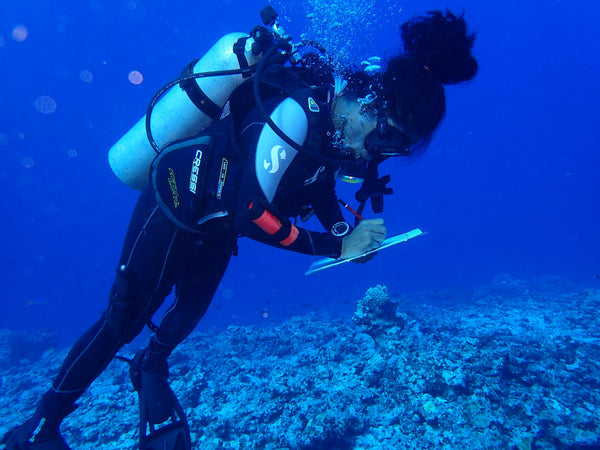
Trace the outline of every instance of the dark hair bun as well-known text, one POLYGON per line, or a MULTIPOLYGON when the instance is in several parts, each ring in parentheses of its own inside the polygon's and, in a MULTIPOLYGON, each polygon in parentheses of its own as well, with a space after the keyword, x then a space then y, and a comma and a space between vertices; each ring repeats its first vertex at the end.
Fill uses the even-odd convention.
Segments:
POLYGON ((428 71, 439 81, 445 84, 453 84, 472 79, 476 73, 478 65, 476 59, 472 56, 471 51, 474 41, 474 34, 467 34, 465 21, 462 15, 458 17, 448 11, 444 14, 440 11, 431 11, 426 16, 416 17, 401 25, 401 36, 404 43, 404 51, 411 55, 428 71))

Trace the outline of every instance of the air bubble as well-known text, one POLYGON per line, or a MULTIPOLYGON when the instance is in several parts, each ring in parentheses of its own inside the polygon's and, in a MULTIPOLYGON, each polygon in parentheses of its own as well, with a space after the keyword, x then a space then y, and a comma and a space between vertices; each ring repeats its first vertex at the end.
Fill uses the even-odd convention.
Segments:
POLYGON ((18 25, 13 28, 12 33, 12 38, 17 42, 24 42, 28 37, 28 33, 29 35, 28 29, 23 25, 18 25))
POLYGON ((52 97, 48 96, 41 96, 36 99, 35 104, 36 109, 40 112, 44 114, 51 114, 55 112, 57 108, 57 103, 52 97))
POLYGON ((139 71, 135 70, 134 70, 129 73, 128 78, 128 79, 132 84, 136 85, 140 85, 143 81, 143 76, 139 71))
POLYGON ((86 83, 91 83, 93 80, 93 74, 91 71, 87 70, 82 70, 81 72, 80 70, 79 76, 80 80, 86 83))
POLYGON ((22 166, 28 169, 33 167, 35 164, 35 162, 33 158, 29 157, 24 157, 20 160, 22 166))

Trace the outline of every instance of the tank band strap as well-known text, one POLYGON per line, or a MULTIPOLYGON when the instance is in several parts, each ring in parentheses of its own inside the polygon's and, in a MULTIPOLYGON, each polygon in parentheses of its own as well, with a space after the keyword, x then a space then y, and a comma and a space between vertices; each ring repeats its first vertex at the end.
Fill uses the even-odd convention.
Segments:
MULTIPOLYGON (((222 108, 220 107, 209 98, 199 86, 196 79, 189 79, 180 83, 181 89, 186 93, 188 97, 197 108, 213 120, 220 118, 222 108)), ((194 74, 194 67, 198 60, 197 59, 190 62, 183 70, 181 76, 184 77, 190 76, 194 74)))
MULTIPOLYGON (((233 46, 233 51, 237 56, 240 69, 248 69, 249 64, 245 56, 245 50, 246 42, 249 37, 250 36, 246 37, 238 38, 237 42, 233 46)), ((241 74, 243 78, 247 78, 251 76, 251 74, 249 71, 245 71, 241 74)))

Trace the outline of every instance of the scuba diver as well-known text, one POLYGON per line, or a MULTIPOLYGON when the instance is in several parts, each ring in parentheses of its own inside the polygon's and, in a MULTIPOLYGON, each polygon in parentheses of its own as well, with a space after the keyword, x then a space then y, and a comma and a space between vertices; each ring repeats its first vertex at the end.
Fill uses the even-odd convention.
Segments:
POLYGON ((201 112, 199 118, 211 117, 196 136, 163 136, 159 146, 153 136, 169 126, 169 112, 177 109, 164 104, 154 131, 151 107, 143 121, 148 136, 144 144, 157 151, 150 159, 140 154, 146 150, 130 149, 142 141, 133 129, 122 139, 111 162, 113 169, 127 183, 143 189, 133 212, 118 265, 107 308, 97 322, 76 341, 31 418, 9 432, 1 439, 6 449, 69 449, 59 430, 62 420, 76 409, 75 402, 106 367, 124 344, 131 342, 147 324, 154 333, 147 346, 128 361, 133 388, 138 392, 140 415, 140 449, 192 449, 187 417, 168 383, 169 370, 167 360, 173 349, 190 334, 206 311, 231 258, 237 251, 237 237, 245 236, 285 250, 337 258, 349 258, 379 247, 387 236, 383 219, 363 220, 353 226, 345 221, 334 189, 339 176, 364 180, 357 196, 362 209, 368 198, 375 213, 383 211, 383 196, 391 193, 388 176, 379 177, 378 165, 389 157, 406 157, 427 146, 445 113, 444 86, 472 79, 478 65, 471 53, 475 35, 467 33, 465 18, 437 10, 410 20, 400 26, 405 51, 391 58, 382 69, 356 70, 335 76, 328 61, 313 51, 302 57, 281 30, 274 10, 268 6, 262 12, 264 24, 240 41, 236 38, 237 50, 221 55, 220 63, 232 55, 239 65, 235 70, 210 63, 206 57, 189 65, 175 85, 182 86, 170 98, 162 92, 150 104, 160 110, 160 101, 183 102, 180 110, 191 111, 191 104, 201 112), (324 233, 301 228, 293 218, 314 214, 325 229, 324 233), (156 326, 151 319, 174 287, 175 300, 156 326), (235 84, 223 82, 215 87, 225 89, 216 95, 197 81, 219 79, 218 73, 235 84), (196 70, 204 65, 214 70, 210 78, 196 70))

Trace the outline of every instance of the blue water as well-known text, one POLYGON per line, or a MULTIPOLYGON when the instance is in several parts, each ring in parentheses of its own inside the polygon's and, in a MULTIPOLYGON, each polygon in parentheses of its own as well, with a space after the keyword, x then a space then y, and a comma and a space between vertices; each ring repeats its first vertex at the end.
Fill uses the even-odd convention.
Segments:
MULTIPOLYGON (((382 173, 391 173, 395 195, 387 198, 384 216, 391 236, 419 226, 429 234, 384 251, 366 265, 349 264, 307 277, 303 276, 312 258, 271 248, 245 239, 240 241, 240 257, 234 258, 201 328, 260 323, 308 311, 336 314, 351 310, 368 287, 381 283, 397 294, 456 287, 468 291, 504 272, 524 279, 547 275, 563 276, 590 286, 600 286, 600 188, 599 120, 600 90, 598 85, 600 36, 597 31, 600 12, 588 0, 478 1, 426 1, 399 3, 384 0, 332 2, 352 7, 367 6, 364 14, 377 19, 365 26, 358 15, 349 29, 337 28, 329 20, 316 25, 315 20, 330 19, 324 1, 305 1, 292 4, 271 3, 282 13, 282 22, 294 37, 308 31, 337 43, 343 41, 355 50, 355 62, 374 54, 390 56, 400 43, 396 25, 416 13, 448 7, 457 12, 464 10, 471 29, 478 32, 474 52, 481 66, 477 77, 467 84, 447 88, 448 114, 427 152, 407 165, 391 161, 383 164, 382 173), (343 33, 343 39, 334 39, 333 33, 343 33)), ((143 113, 153 93, 228 31, 250 31, 260 20, 261 3, 232 1, 203 2, 83 1, 2 1, 0 20, 0 190, 2 194, 0 314, 0 327, 19 330, 53 328, 65 345, 73 341, 104 309, 128 219, 138 193, 114 178, 107 163, 107 150, 143 113), (134 84, 127 78, 133 70, 143 74, 142 84, 134 84)), ((352 203, 353 191, 344 186, 342 198, 352 203)))

